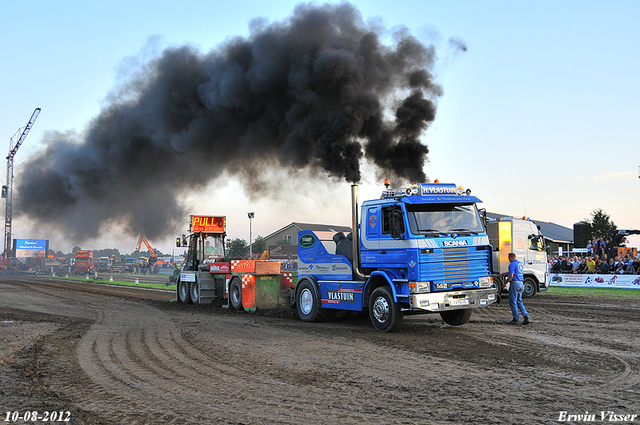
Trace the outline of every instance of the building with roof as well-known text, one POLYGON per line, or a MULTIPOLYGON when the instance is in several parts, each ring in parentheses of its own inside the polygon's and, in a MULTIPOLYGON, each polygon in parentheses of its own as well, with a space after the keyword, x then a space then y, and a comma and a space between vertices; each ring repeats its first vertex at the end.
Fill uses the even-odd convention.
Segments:
POLYGON ((264 237, 265 242, 271 259, 293 259, 297 258, 297 239, 299 231, 311 230, 317 235, 320 240, 327 248, 331 253, 336 249, 332 237, 339 232, 343 232, 345 235, 351 232, 351 227, 347 226, 304 223, 293 222, 292 223, 264 237))

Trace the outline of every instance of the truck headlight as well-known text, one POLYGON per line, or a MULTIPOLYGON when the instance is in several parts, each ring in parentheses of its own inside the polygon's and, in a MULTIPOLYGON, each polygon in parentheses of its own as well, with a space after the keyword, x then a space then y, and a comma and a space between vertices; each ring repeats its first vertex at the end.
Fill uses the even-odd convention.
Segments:
POLYGON ((417 282, 409 284, 411 294, 412 293, 420 293, 431 292, 431 282, 427 281, 425 282, 417 282))
POLYGON ((492 284, 492 277, 488 276, 484 277, 479 278, 479 286, 482 287, 490 287, 492 284))

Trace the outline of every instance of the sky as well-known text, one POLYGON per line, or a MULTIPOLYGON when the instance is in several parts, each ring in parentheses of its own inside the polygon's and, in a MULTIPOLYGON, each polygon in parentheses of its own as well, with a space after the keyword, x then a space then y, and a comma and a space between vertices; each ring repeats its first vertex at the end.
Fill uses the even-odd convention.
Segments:
MULTIPOLYGON (((567 227, 590 217, 596 209, 603 209, 620 229, 639 229, 640 111, 640 43, 640 1, 446 1, 410 0, 399 3, 384 1, 351 1, 366 21, 378 21, 389 29, 403 26, 422 42, 435 48, 434 76, 444 91, 437 103, 436 119, 420 138, 430 149, 424 171, 428 179, 455 183, 471 189, 488 211, 560 224, 567 227)), ((289 18, 298 2, 237 0, 233 2, 191 0, 169 1, 20 1, 0 0, 0 82, 0 138, 8 152, 10 140, 27 122, 37 106, 43 110, 15 159, 15 185, 28 170, 20 166, 43 149, 45 136, 51 132, 83 132, 109 103, 110 96, 127 82, 129 69, 144 63, 168 47, 189 45, 206 54, 234 36, 248 37, 250 22, 257 17, 273 23, 289 18)), ((184 187, 184 200, 192 209, 193 214, 227 215, 228 238, 251 238, 265 236, 294 221, 349 225, 350 183, 323 178, 320 186, 274 176, 272 196, 255 197, 229 175, 198 188, 184 187), (246 213, 256 212, 251 224, 246 213)), ((32 223, 13 208, 13 238, 50 239, 50 248, 68 253, 76 245, 86 249, 118 248, 123 254, 133 251, 138 237, 115 226, 96 238, 78 242, 32 223)), ((373 167, 365 165, 360 183, 360 199, 378 198, 383 186, 373 167)), ((150 243, 165 253, 171 253, 176 234, 150 243)), ((166 176, 176 172, 167 166, 166 176)), ((183 233, 189 223, 185 215, 183 233)), ((637 238, 630 245, 639 246, 637 238)))

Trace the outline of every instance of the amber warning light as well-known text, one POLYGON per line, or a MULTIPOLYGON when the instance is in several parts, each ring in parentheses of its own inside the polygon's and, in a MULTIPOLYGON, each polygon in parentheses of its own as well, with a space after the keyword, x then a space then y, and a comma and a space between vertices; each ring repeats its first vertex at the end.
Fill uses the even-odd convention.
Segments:
POLYGON ((226 218, 223 216, 199 216, 191 215, 191 232, 215 232, 224 233, 226 230, 226 218))

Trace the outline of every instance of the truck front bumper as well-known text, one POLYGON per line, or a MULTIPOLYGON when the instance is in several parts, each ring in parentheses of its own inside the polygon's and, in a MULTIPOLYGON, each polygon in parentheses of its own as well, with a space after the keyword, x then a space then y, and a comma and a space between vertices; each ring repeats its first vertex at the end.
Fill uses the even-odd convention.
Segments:
POLYGON ((495 288, 487 288, 485 289, 480 289, 461 291, 442 292, 418 294, 412 294, 410 297, 410 306, 411 310, 420 310, 433 312, 484 307, 494 303, 499 299, 495 288))

